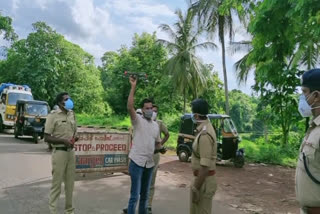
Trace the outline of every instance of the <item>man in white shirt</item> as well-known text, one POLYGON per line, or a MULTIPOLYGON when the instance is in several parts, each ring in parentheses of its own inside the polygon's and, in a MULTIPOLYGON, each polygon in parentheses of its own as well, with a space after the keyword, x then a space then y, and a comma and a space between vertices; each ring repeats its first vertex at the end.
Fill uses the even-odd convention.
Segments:
POLYGON ((135 214, 136 206, 140 195, 139 208, 139 214, 147 214, 148 197, 154 164, 153 155, 156 148, 160 147, 160 133, 158 124, 152 120, 153 110, 152 111, 153 106, 152 101, 148 99, 144 99, 141 105, 142 115, 137 114, 134 108, 134 95, 137 81, 134 77, 130 77, 131 90, 128 99, 127 106, 133 128, 133 134, 132 147, 129 155, 130 161, 129 168, 129 172, 131 179, 131 189, 127 212, 129 214, 135 214))

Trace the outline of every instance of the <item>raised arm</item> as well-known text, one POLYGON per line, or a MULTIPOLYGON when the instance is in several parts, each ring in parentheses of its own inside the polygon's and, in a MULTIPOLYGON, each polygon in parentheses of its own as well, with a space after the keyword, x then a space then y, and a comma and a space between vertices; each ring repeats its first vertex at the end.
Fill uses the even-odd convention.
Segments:
POLYGON ((136 119, 136 113, 134 107, 134 96, 137 80, 137 79, 131 76, 130 77, 129 82, 130 80, 131 88, 130 93, 128 99, 127 107, 131 120, 131 121, 135 121, 136 119))

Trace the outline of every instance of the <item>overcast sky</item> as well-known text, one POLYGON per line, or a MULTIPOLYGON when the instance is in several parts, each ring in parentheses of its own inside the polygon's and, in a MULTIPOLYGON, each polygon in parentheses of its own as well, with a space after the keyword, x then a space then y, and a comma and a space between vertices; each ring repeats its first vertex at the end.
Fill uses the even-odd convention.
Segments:
MULTIPOLYGON (((167 39, 165 34, 158 30, 158 26, 163 23, 172 24, 177 20, 174 11, 180 7, 184 11, 187 7, 186 0, 0 0, 0 10, 3 15, 12 17, 14 29, 20 38, 25 38, 32 30, 31 24, 38 21, 44 21, 52 27, 59 33, 64 35, 66 39, 81 46, 85 50, 94 56, 98 65, 100 63, 100 59, 104 52, 109 51, 116 51, 124 44, 130 47, 132 39, 134 33, 151 32, 157 31, 157 37, 167 39)), ((254 82, 252 75, 250 76, 246 85, 239 86, 237 83, 233 64, 245 53, 238 53, 232 56, 227 52, 227 66, 229 89, 239 89, 248 94, 251 94, 251 86, 254 82)), ((198 53, 205 62, 214 64, 215 68, 219 73, 221 79, 223 81, 221 53, 221 48, 216 51, 202 51, 198 53)), ((236 26, 236 40, 250 39, 240 27, 236 26)), ((217 37, 213 41, 218 44, 217 37)))

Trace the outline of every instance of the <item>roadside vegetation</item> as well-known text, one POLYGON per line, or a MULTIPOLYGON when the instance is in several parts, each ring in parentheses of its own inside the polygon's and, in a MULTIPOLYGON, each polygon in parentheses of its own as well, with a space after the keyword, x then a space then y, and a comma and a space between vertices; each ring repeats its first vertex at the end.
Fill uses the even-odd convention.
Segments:
MULTIPOLYGON (((289 145, 281 145, 281 134, 277 134, 273 135, 267 144, 263 136, 259 136, 252 134, 245 133, 247 134, 241 134, 241 143, 239 144, 239 148, 245 148, 245 154, 247 162, 261 163, 272 164, 276 164, 285 166, 294 167, 296 164, 298 153, 298 149, 300 144, 300 140, 301 136, 296 133, 290 133, 289 145)), ((128 130, 131 126, 129 116, 115 116, 97 115, 77 114, 77 121, 79 126, 88 126, 101 127, 112 128, 122 130, 128 130)), ((175 151, 177 144, 178 135, 179 129, 179 123, 175 123, 180 120, 179 116, 175 116, 174 120, 172 115, 170 116, 166 116, 162 118, 164 123, 169 127, 170 137, 165 146, 171 150, 175 151)))
POLYGON ((210 0, 199 0, 191 2, 187 11, 177 10, 174 24, 163 23, 158 27, 167 35, 168 41, 157 37, 156 32, 151 33, 132 34, 132 44, 128 46, 123 45, 115 51, 107 51, 101 57, 101 64, 96 65, 94 57, 79 46, 71 42, 45 22, 30 23, 30 33, 24 38, 19 38, 15 31, 12 18, 0 12, 0 34, 8 46, 0 48, 1 53, 0 64, 0 81, 30 86, 35 99, 47 101, 52 107, 57 92, 68 91, 73 99, 80 124, 112 127, 128 128, 130 123, 127 113, 126 105, 130 86, 124 71, 146 73, 148 81, 138 80, 135 102, 137 109, 141 100, 146 97, 152 98, 159 107, 160 117, 167 125, 172 135, 167 145, 175 149, 181 114, 190 111, 189 103, 196 98, 203 98, 208 101, 211 113, 230 114, 242 138, 241 147, 245 147, 247 158, 252 161, 293 166, 296 160, 298 149, 305 131, 305 121, 299 114, 297 108, 298 88, 301 76, 305 70, 315 67, 320 61, 320 5, 318 0, 301 0, 297 1, 287 0, 276 1, 226 0, 220 1, 210 0), (239 90, 229 90, 227 78, 231 72, 235 72, 240 85, 246 82, 250 74, 254 76, 254 82, 252 86, 252 94, 248 95, 239 90), (217 70, 217 62, 205 64, 198 53, 201 48, 222 54, 222 71, 217 70), (234 71, 226 70, 225 56, 241 52, 245 54, 234 66, 234 71), (247 41, 236 41, 236 33, 234 23, 242 23, 238 26, 248 33, 247 41), (215 37, 219 38, 219 44, 213 43, 215 37), (219 77, 218 73, 223 73, 223 80, 219 77))

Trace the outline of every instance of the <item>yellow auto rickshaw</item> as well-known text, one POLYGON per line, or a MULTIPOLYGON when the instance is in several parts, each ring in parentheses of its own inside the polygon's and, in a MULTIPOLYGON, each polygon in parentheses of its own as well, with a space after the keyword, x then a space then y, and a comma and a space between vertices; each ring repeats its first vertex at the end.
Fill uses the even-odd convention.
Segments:
POLYGON ((31 100, 18 100, 16 104, 16 116, 14 126, 14 135, 16 139, 20 136, 32 136, 34 143, 38 143, 40 137, 42 140, 44 136, 44 127, 47 116, 50 110, 48 103, 43 101, 31 100))

